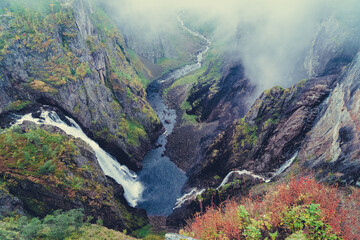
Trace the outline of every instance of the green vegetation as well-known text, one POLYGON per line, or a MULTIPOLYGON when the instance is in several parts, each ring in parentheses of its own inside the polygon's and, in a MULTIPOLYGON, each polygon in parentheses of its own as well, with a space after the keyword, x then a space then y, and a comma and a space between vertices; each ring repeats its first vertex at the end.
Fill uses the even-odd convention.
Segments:
POLYGON ((28 177, 30 176, 42 179, 46 178, 55 182, 59 179, 65 180, 65 176, 63 170, 65 167, 64 158, 71 158, 71 154, 76 154, 77 150, 73 142, 72 138, 67 139, 66 137, 56 133, 50 133, 42 129, 35 127, 26 131, 28 132, 22 132, 17 126, 0 134, 0 157, 2 167, 13 169, 12 172, 16 172, 28 177), (52 177, 48 176, 44 177, 44 175, 52 174, 52 177))
POLYGON ((146 240, 163 240, 165 235, 165 231, 164 233, 154 233, 151 225, 146 225, 146 226, 133 232, 131 235, 137 238, 140 238, 146 240))
POLYGON ((18 111, 23 109, 28 106, 31 102, 30 101, 26 101, 19 100, 12 102, 7 108, 7 110, 14 111, 18 111))
POLYGON ((120 240, 135 240, 137 239, 129 236, 124 233, 120 232, 98 225, 93 224, 91 225, 87 224, 83 224, 83 226, 79 228, 79 231, 77 231, 71 234, 66 240, 85 240, 89 239, 96 240, 115 240, 113 239, 120 240))
POLYGON ((258 129, 257 125, 252 125, 248 124, 245 120, 245 118, 242 118, 237 122, 233 131, 232 139, 230 144, 233 146, 233 152, 237 152, 240 146, 244 150, 249 149, 257 143, 258 137, 257 135, 258 129))
POLYGON ((47 216, 43 219, 34 218, 30 219, 24 216, 21 217, 17 216, 18 217, 4 218, 0 223, 0 238, 3 239, 64 239, 75 233, 84 231, 80 228, 86 224, 83 222, 84 216, 82 209, 75 209, 67 212, 63 212, 60 210, 56 211, 52 214, 47 216))
POLYGON ((9 1, 10 7, 4 10, 8 17, 1 17, 0 22, 3 29, 0 32, 0 61, 8 54, 22 49, 35 52, 40 55, 48 52, 52 52, 51 56, 48 60, 43 59, 44 63, 29 61, 26 63, 33 80, 38 79, 31 82, 31 87, 36 90, 47 92, 55 92, 50 87, 64 84, 69 80, 75 80, 71 72, 79 66, 80 62, 67 48, 67 41, 76 36, 75 32, 76 26, 72 9, 62 4, 56 0, 38 0, 30 4, 19 0, 9 1), (61 30, 60 33, 63 39, 63 45, 59 46, 54 40, 58 33, 58 26, 61 30))
POLYGON ((339 189, 335 187, 330 187, 316 182, 313 178, 305 177, 296 178, 292 176, 287 184, 283 183, 276 186, 261 198, 252 197, 251 195, 240 202, 230 201, 225 205, 219 208, 211 207, 203 214, 197 213, 194 218, 180 233, 202 239, 320 239, 356 239, 360 232, 360 229, 358 225, 360 209, 358 202, 358 198, 360 195, 359 189, 352 189, 351 195, 345 194, 339 189))
MULTIPOLYGON (((123 233, 103 227, 101 224, 90 224, 88 220, 84 222, 84 215, 82 209, 75 209, 65 212, 58 210, 42 219, 34 218, 29 218, 24 216, 8 217, 0 220, 0 238, 5 240, 9 239, 29 240, 33 239, 50 240, 62 239, 73 240, 89 239, 100 240, 111 240, 115 239, 122 240, 134 240, 136 239, 123 233)), ((151 238, 145 237, 145 239, 153 239, 151 238)))
POLYGON ((144 127, 140 124, 135 121, 129 121, 127 130, 128 142, 129 143, 134 146, 139 146, 140 144, 139 140, 142 138, 143 140, 146 136, 146 133, 144 127))

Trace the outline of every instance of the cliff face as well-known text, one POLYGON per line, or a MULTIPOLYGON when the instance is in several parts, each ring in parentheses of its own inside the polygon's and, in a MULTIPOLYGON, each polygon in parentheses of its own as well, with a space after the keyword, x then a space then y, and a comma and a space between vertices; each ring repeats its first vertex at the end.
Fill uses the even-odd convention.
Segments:
POLYGON ((227 129, 219 134, 208 148, 204 158, 195 171, 189 181, 195 185, 196 179, 208 179, 210 186, 213 181, 213 176, 217 175, 223 178, 233 169, 244 169, 270 177, 282 164, 294 154, 314 122, 319 111, 320 105, 330 92, 336 76, 331 76, 304 81, 288 89, 284 89, 277 87, 271 89, 263 93, 250 110, 244 117, 235 123, 230 125, 227 129))
POLYGON ((209 68, 203 75, 207 80, 198 84, 191 89, 189 96, 187 100, 191 105, 191 109, 186 110, 188 114, 198 115, 201 121, 213 122, 218 120, 220 121, 220 125, 225 126, 229 125, 233 120, 244 116, 248 110, 247 102, 255 88, 250 82, 250 81, 245 75, 245 71, 241 63, 234 62, 225 65, 222 71, 222 75, 218 81, 213 81, 216 79, 208 79, 206 75, 211 71, 212 64, 209 65, 209 68))
MULTIPOLYGON (((288 163, 295 163, 294 174, 299 173, 314 172, 318 179, 333 183, 337 182, 360 186, 359 176, 359 128, 358 124, 360 57, 358 51, 360 49, 359 30, 355 25, 342 22, 331 17, 322 22, 305 59, 304 66, 310 79, 303 80, 288 89, 277 87, 267 90, 258 98, 244 117, 227 126, 225 130, 219 133, 211 143, 206 146, 204 156, 192 170, 186 188, 205 189, 200 196, 191 198, 187 201, 168 218, 168 223, 172 225, 181 223, 184 211, 187 218, 191 216, 191 212, 199 210, 199 200, 206 196, 218 196, 210 194, 216 189, 216 193, 222 190, 216 188, 231 171, 238 172, 246 170, 256 174, 264 179, 275 180, 282 174, 281 167, 288 163)), ((200 111, 201 116, 212 116, 204 109, 200 111)), ((234 180, 243 178, 244 174, 240 174, 234 180)), ((236 196, 230 191, 227 196, 236 196)), ((259 184, 254 180, 250 185, 259 184)))
POLYGON ((359 83, 360 65, 360 56, 358 54, 353 62, 341 76, 334 89, 324 105, 322 113, 317 122, 312 128, 309 134, 308 134, 300 151, 299 157, 307 168, 311 169, 315 169, 319 176, 324 179, 331 182, 338 181, 342 183, 360 185, 359 174, 360 165, 359 158, 359 120, 360 87, 359 83))
POLYGON ((0 16, 2 29, 1 33, 0 76, 0 114, 9 111, 19 110, 33 103, 39 103, 57 106, 81 124, 84 130, 96 140, 122 163, 133 169, 137 169, 141 167, 140 161, 153 140, 161 129, 161 125, 156 115, 147 102, 142 78, 138 74, 131 64, 130 56, 126 53, 124 40, 115 26, 99 8, 92 9, 85 0, 77 0, 72 3, 55 1, 54 4, 39 2, 40 6, 18 6, 16 1, 12 2, 7 12, 0 16))
MULTIPOLYGON (((310 79, 303 80, 289 89, 275 87, 264 92, 243 118, 228 126, 225 131, 221 132, 207 148, 205 156, 194 170, 190 177, 189 184, 195 186, 201 182, 211 186, 214 184, 213 176, 217 175, 223 177, 234 169, 245 169, 269 178, 276 172, 278 168, 299 151, 298 159, 307 159, 306 165, 311 166, 319 164, 325 159, 334 166, 336 161, 347 159, 346 167, 351 167, 356 154, 355 148, 356 142, 350 139, 356 138, 356 123, 350 123, 356 119, 355 114, 358 84, 357 85, 358 57, 355 57, 360 46, 359 38, 355 36, 360 31, 350 23, 345 24, 332 17, 322 22, 307 55, 304 65, 308 72, 310 79), (337 108, 339 114, 333 114, 337 108)), ((205 109, 199 112, 204 116, 210 116, 205 109)), ((357 181, 353 175, 349 181, 353 183, 357 181)), ((227 92, 225 99, 230 98, 231 94, 227 92)), ((226 109, 219 103, 214 106, 219 106, 226 109)), ((242 79, 238 75, 236 79, 242 79)), ((233 88, 237 85, 231 84, 233 88)))
POLYGON ((119 230, 134 230, 147 224, 147 219, 145 211, 129 207, 123 196, 123 188, 112 179, 105 176, 98 163, 95 154, 88 144, 79 139, 67 136, 63 131, 55 127, 44 125, 37 126, 33 123, 25 122, 22 125, 6 131, 0 134, 0 174, 2 181, 2 185, 0 201, 4 203, 0 212, 3 217, 14 211, 19 214, 27 214, 37 217, 44 217, 58 209, 68 210, 76 208, 84 208, 85 215, 94 217, 94 222, 98 219, 102 219, 105 226, 119 230))

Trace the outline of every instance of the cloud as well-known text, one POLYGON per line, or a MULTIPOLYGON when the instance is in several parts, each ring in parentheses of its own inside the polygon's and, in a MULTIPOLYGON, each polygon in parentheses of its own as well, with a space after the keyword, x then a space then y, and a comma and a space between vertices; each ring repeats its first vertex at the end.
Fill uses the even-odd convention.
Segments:
POLYGON ((240 59, 243 63, 247 76, 258 85, 258 89, 262 90, 277 85, 288 87, 296 81, 300 80, 301 74, 294 75, 294 72, 301 73, 302 65, 301 61, 309 48, 319 27, 321 20, 332 15, 339 17, 350 18, 359 16, 360 4, 355 0, 271 0, 153 0, 149 1, 141 0, 108 0, 109 4, 116 9, 117 14, 124 24, 141 29, 141 34, 152 36, 165 31, 170 31, 174 24, 169 19, 176 17, 182 9, 197 16, 198 21, 204 22, 209 21, 215 25, 212 37, 215 41, 226 41, 228 46, 227 53, 232 58, 240 59))

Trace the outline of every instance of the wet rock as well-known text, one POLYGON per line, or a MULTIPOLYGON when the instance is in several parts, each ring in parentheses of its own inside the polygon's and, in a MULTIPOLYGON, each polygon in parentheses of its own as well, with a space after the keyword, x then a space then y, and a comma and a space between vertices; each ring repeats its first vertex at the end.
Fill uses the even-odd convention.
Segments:
POLYGON ((170 124, 171 122, 171 120, 167 119, 165 121, 166 124, 170 124))
POLYGON ((232 198, 241 199, 242 196, 248 196, 248 193, 251 188, 256 185, 265 182, 258 178, 252 176, 248 174, 242 174, 240 175, 234 174, 227 183, 222 186, 221 187, 219 182, 217 188, 210 188, 204 191, 200 191, 199 195, 190 196, 174 209, 173 213, 167 217, 166 224, 173 227, 182 227, 186 225, 186 221, 190 220, 196 212, 201 212, 205 211, 207 207, 214 206, 219 206, 223 202, 232 198))
POLYGON ((155 148, 159 148, 163 146, 162 144, 156 144, 152 147, 155 149, 155 148))

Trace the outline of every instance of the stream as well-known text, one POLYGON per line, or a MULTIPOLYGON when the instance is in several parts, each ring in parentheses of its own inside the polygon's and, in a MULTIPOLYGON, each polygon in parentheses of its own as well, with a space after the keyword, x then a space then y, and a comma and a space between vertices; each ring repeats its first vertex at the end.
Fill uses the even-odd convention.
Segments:
POLYGON ((185 31, 207 42, 196 54, 196 63, 187 65, 167 74, 150 84, 147 90, 148 96, 148 101, 159 117, 166 130, 157 140, 155 144, 156 148, 150 150, 146 155, 143 162, 143 169, 138 173, 138 177, 144 188, 141 198, 138 203, 138 207, 146 209, 148 214, 154 216, 166 216, 172 213, 178 198, 181 196, 181 191, 187 179, 186 174, 175 165, 165 154, 165 148, 167 141, 167 136, 171 134, 176 123, 176 111, 167 107, 161 95, 162 84, 169 81, 173 81, 186 75, 197 69, 201 68, 204 54, 208 51, 211 44, 210 40, 204 36, 186 27, 179 16, 178 21, 185 31))
POLYGON ((124 187, 124 195, 130 206, 144 208, 150 216, 167 216, 172 212, 181 193, 182 188, 187 178, 185 173, 181 170, 164 154, 167 141, 167 136, 172 132, 176 122, 176 112, 166 106, 161 95, 162 83, 172 80, 178 79, 201 67, 203 59, 203 55, 208 51, 211 43, 207 38, 191 30, 185 26, 182 20, 178 16, 178 20, 182 27, 191 34, 206 41, 206 43, 196 54, 196 62, 177 69, 152 82, 147 89, 148 96, 148 100, 160 119, 166 130, 157 140, 155 144, 156 148, 151 149, 146 155, 143 161, 143 169, 137 173, 130 170, 124 165, 119 164, 112 156, 105 151, 94 141, 87 136, 73 119, 67 117, 67 122, 62 121, 56 112, 43 109, 41 109, 41 115, 36 117, 32 114, 27 114, 22 116, 18 116, 15 125, 20 125, 25 121, 29 121, 40 125, 44 124, 54 126, 60 128, 67 134, 76 138, 79 138, 86 142, 94 151, 100 166, 105 174, 111 177, 124 187))

